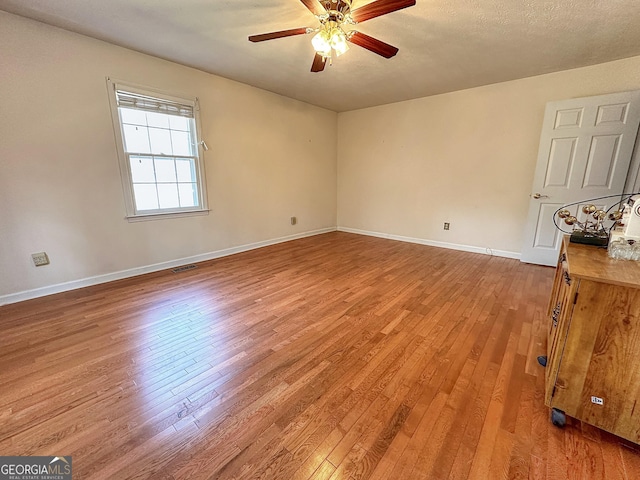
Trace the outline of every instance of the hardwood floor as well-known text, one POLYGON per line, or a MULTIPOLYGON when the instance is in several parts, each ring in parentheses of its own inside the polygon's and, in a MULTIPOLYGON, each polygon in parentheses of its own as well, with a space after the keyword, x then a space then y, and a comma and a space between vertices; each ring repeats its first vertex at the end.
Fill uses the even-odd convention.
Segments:
POLYGON ((198 268, 180 273, 162 272, 16 304, 0 307, 0 455, 73 455, 74 479, 436 479, 640 479, 640 447, 571 419, 563 431, 551 425, 543 399, 544 371, 535 360, 546 349, 544 317, 554 270, 502 258, 441 249, 343 233, 330 233, 198 264, 198 268))

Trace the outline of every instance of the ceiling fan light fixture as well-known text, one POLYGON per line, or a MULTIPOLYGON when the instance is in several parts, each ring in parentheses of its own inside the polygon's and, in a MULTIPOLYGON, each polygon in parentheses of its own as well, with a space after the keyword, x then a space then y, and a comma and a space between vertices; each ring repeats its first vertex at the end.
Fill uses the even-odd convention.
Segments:
POLYGON ((339 56, 346 52, 349 48, 347 36, 338 23, 334 22, 327 22, 322 26, 318 32, 312 39, 312 44, 316 52, 324 57, 331 57, 333 48, 337 56, 339 56))
POLYGON ((322 28, 312 39, 312 45, 316 52, 324 57, 331 57, 331 38, 329 33, 326 29, 322 28))
POLYGON ((349 48, 346 35, 343 30, 339 27, 335 27, 332 31, 330 38, 330 42, 331 46, 335 51, 337 56, 344 54, 349 48))

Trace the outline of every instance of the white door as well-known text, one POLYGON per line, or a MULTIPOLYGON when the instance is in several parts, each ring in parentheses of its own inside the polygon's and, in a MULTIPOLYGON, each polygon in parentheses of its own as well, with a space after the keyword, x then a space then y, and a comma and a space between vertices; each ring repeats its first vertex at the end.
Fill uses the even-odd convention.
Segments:
MULTIPOLYGON (((640 90, 607 95, 551 102, 546 107, 532 189, 521 259, 524 262, 555 266, 562 234, 554 225, 553 216, 557 208, 570 203, 584 201, 597 197, 622 193, 629 168, 640 121, 640 90)), ((593 202, 599 207, 615 204, 615 199, 593 202)), ((581 219, 581 204, 569 209, 581 219)))

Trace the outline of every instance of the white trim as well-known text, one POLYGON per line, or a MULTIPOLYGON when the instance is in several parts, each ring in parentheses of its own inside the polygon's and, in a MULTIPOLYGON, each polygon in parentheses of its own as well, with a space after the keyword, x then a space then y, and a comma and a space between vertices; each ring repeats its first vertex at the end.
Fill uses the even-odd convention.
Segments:
POLYGON ((336 226, 320 229, 282 237, 239 246, 155 264, 109 273, 35 289, 0 296, 0 306, 54 294, 122 279, 193 263, 206 261, 268 246, 303 238, 336 231, 336 226))
POLYGON ((138 215, 131 217, 124 217, 131 223, 152 220, 166 219, 187 217, 194 216, 209 215, 210 209, 206 210, 199 210, 185 211, 168 213, 156 213, 145 215, 138 215))
POLYGON ((202 262, 268 246, 317 235, 337 231, 369 236, 436 247, 515 259, 520 259, 520 253, 487 248, 449 243, 363 230, 344 227, 329 227, 253 243, 155 264, 109 273, 35 289, 0 296, 0 306, 95 285, 172 268, 192 263, 202 262))
POLYGON ((481 247, 443 242, 418 238, 401 236, 392 234, 362 230, 338 226, 337 231, 345 232, 388 239, 442 248, 469 252, 515 259, 520 259, 520 253, 493 249, 488 247, 481 247))

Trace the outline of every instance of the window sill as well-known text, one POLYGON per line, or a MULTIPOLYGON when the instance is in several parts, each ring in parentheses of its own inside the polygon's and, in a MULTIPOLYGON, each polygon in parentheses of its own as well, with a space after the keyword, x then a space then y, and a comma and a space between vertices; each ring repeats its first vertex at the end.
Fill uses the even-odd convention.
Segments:
POLYGON ((200 210, 181 212, 158 213, 148 214, 144 214, 124 217, 131 223, 147 221, 179 218, 197 216, 208 215, 210 210, 205 208, 204 210, 200 210))

